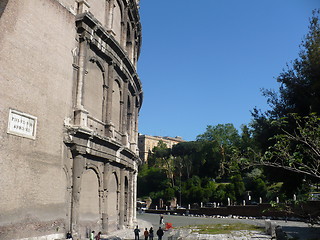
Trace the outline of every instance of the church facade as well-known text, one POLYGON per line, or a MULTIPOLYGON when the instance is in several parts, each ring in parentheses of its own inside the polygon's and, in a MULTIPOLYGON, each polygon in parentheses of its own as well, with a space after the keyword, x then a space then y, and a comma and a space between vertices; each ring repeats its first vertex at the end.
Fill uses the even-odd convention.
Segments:
POLYGON ((139 16, 139 0, 2 0, 0 4, 0 153, 0 239, 37 239, 41 237, 48 239, 62 239, 69 230, 77 238, 85 238, 91 230, 107 233, 134 225, 135 221, 137 173, 140 162, 138 150, 138 115, 143 99, 142 85, 136 71, 141 43, 141 26, 139 16))

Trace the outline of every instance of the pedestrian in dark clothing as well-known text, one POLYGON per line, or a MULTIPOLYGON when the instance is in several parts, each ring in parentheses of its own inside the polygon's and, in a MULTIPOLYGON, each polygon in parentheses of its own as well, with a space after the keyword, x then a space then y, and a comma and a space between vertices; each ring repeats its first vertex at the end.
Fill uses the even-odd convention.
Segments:
POLYGON ((149 234, 148 230, 147 229, 146 227, 144 233, 145 240, 148 240, 149 234))
POLYGON ((100 240, 101 238, 101 232, 97 232, 99 233, 95 236, 95 240, 100 240))
POLYGON ((162 213, 160 216, 160 220, 159 224, 162 225, 164 224, 164 221, 162 213))
POLYGON ((66 239, 72 239, 72 236, 70 232, 67 232, 66 237, 66 239))
POLYGON ((137 225, 135 230, 134 228, 135 240, 139 240, 139 235, 140 231, 137 225))
POLYGON ((152 227, 149 229, 149 240, 153 240, 154 235, 154 231, 152 227))
POLYGON ((158 240, 162 240, 162 235, 163 237, 164 233, 161 227, 159 227, 159 229, 157 231, 158 240))

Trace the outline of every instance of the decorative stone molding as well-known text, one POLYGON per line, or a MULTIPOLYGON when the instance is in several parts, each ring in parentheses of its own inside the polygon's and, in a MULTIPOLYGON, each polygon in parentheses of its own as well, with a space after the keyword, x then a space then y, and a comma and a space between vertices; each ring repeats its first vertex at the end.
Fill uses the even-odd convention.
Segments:
POLYGON ((78 14, 85 13, 85 12, 89 12, 90 7, 89 3, 85 0, 77 0, 78 10, 78 14))

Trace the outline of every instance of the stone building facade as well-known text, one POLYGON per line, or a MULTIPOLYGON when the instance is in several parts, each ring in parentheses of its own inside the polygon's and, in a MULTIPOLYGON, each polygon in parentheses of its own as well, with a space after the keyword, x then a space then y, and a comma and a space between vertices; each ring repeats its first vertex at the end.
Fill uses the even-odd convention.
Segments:
POLYGON ((183 142, 186 142, 180 137, 167 137, 155 136, 143 135, 139 135, 138 140, 139 155, 141 160, 145 162, 147 161, 149 153, 152 152, 153 148, 157 146, 160 141, 161 141, 166 144, 168 148, 172 148, 173 145, 183 142))
POLYGON ((135 223, 137 171, 140 160, 138 154, 138 115, 142 102, 142 86, 136 71, 136 67, 141 45, 141 27, 138 10, 139 0, 0 0, 0 157, 0 239, 37 239, 41 237, 48 239, 59 239, 64 237, 67 231, 71 231, 75 238, 85 238, 88 231, 93 230, 108 233, 131 226, 135 223))

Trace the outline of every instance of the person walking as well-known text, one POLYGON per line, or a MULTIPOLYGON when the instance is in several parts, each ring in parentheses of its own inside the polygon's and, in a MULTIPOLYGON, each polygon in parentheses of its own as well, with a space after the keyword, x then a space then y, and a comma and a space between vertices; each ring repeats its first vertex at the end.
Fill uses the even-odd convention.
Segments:
POLYGON ((159 227, 159 229, 157 231, 158 240, 162 240, 162 238, 164 234, 164 233, 161 227, 159 227))
POLYGON ((139 236, 140 230, 137 225, 135 229, 134 228, 135 240, 139 240, 139 236))
POLYGON ((72 239, 72 236, 69 230, 66 235, 66 239, 72 239))
POLYGON ((160 218, 159 224, 162 225, 164 224, 164 219, 162 214, 161 213, 160 218))
POLYGON ((149 234, 148 230, 146 227, 144 233, 145 240, 148 240, 149 234))
POLYGON ((150 227, 149 232, 149 240, 153 240, 154 235, 154 231, 152 227, 150 227))
POLYGON ((95 240, 100 240, 101 238, 101 232, 97 232, 99 233, 95 236, 95 240))
POLYGON ((90 238, 88 239, 93 240, 94 240, 94 235, 95 231, 92 231, 90 234, 90 238))

